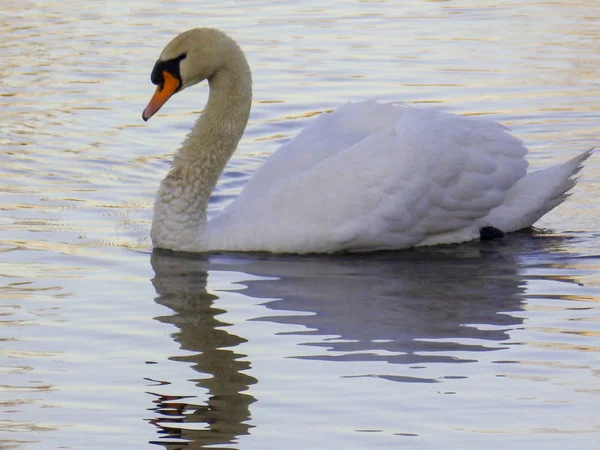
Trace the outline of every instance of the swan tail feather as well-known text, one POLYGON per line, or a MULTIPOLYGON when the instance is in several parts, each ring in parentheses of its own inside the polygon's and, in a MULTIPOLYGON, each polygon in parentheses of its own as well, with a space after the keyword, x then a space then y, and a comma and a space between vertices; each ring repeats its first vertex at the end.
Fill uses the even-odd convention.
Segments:
POLYGON ((584 162, 590 157, 594 150, 592 148, 561 164, 544 169, 529 173, 511 188, 504 203, 491 211, 486 220, 488 224, 507 232, 517 231, 531 226, 545 214, 561 204, 571 195, 569 191, 576 185, 579 178, 578 174, 582 170, 584 162))

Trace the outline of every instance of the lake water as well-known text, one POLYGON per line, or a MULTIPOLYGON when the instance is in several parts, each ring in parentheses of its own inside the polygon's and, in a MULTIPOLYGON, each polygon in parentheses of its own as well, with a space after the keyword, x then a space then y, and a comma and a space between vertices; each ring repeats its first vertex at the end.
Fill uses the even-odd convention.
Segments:
POLYGON ((532 167, 546 167, 600 144, 600 3, 593 1, 303 1, 56 1, 4 0, 0 14, 2 65, 0 69, 0 277, 0 448, 5 449, 314 449, 592 449, 600 443, 600 155, 591 157, 570 200, 539 221, 536 234, 516 234, 500 241, 368 255, 307 257, 231 254, 186 257, 150 251, 149 236, 153 196, 173 153, 207 100, 207 88, 200 86, 172 99, 151 122, 143 123, 140 115, 154 89, 148 76, 163 46, 178 32, 201 25, 224 29, 244 47, 254 74, 255 97, 249 127, 211 202, 211 212, 220 210, 237 194, 260 163, 317 115, 347 101, 375 97, 430 105, 460 114, 482 114, 508 125, 529 147, 532 167))

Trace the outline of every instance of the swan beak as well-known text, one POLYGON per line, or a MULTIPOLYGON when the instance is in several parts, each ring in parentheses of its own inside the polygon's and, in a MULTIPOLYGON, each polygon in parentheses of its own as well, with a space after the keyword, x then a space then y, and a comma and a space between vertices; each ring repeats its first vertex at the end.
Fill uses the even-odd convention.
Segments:
POLYGON ((158 85, 154 94, 150 101, 142 113, 143 120, 146 121, 152 117, 168 100, 180 87, 180 80, 166 71, 163 71, 163 83, 158 85))

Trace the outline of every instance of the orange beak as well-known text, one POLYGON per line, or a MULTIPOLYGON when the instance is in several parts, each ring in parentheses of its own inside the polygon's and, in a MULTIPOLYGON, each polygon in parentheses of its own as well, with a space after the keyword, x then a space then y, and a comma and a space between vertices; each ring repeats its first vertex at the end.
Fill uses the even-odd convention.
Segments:
POLYGON ((168 100, 177 90, 180 85, 180 81, 175 77, 166 71, 162 72, 164 82, 158 86, 153 96, 143 112, 142 117, 145 122, 152 117, 168 100))

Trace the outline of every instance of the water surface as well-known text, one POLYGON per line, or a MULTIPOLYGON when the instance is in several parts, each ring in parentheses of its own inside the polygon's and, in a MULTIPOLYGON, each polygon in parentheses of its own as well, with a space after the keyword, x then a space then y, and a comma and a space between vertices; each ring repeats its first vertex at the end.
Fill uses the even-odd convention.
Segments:
POLYGON ((532 167, 547 167, 598 144, 600 92, 599 5, 592 1, 385 1, 281 2, 277 1, 177 2, 43 2, 7 0, 0 15, 3 63, 0 73, 1 288, 0 447, 9 449, 206 448, 264 449, 347 448, 481 449, 510 448, 594 449, 600 437, 600 383, 598 361, 600 346, 600 163, 592 156, 571 199, 538 222, 538 231, 514 235, 504 241, 376 254, 309 257, 233 254, 185 256, 151 251, 148 239, 154 193, 172 154, 206 102, 208 88, 200 86, 172 99, 150 123, 142 123, 141 112, 153 91, 148 75, 162 47, 174 34, 197 25, 225 29, 245 50, 253 70, 255 95, 249 126, 212 199, 211 214, 220 210, 237 194, 260 163, 316 116, 346 101, 377 97, 472 115, 485 115, 506 124, 529 146, 532 167))

